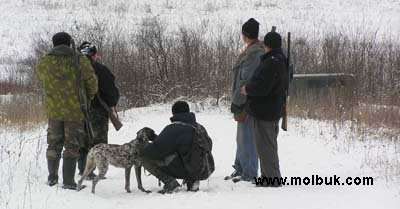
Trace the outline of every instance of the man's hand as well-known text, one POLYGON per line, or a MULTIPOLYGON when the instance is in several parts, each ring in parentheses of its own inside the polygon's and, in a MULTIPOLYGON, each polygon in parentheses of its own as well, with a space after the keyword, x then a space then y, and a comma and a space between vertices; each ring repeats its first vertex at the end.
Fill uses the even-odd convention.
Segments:
POLYGON ((241 92, 242 94, 247 96, 246 86, 242 86, 241 88, 241 92))

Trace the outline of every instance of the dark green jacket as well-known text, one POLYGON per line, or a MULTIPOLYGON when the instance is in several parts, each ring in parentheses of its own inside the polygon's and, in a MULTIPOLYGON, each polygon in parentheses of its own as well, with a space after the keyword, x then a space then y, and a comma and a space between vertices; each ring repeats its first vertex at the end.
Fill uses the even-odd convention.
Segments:
MULTIPOLYGON (((54 47, 48 54, 41 58, 36 66, 36 72, 43 85, 45 94, 46 109, 49 119, 64 121, 73 121, 82 120, 84 117, 80 105, 76 70, 73 66, 73 52, 71 48, 65 45, 59 45, 61 46, 54 47)), ((98 84, 96 76, 89 60, 84 56, 79 56, 79 69, 81 72, 81 77, 83 85, 86 89, 87 95, 89 101, 93 99, 98 90, 98 84)))

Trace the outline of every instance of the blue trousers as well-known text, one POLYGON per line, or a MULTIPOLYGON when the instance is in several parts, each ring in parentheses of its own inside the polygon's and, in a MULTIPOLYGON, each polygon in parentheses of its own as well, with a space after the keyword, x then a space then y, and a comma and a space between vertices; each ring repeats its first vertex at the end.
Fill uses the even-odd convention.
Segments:
POLYGON ((237 172, 241 174, 242 178, 248 179, 252 179, 258 176, 258 158, 255 145, 255 139, 253 130, 254 126, 254 118, 249 115, 247 121, 243 123, 238 121, 237 131, 237 135, 236 139, 237 143, 237 147, 235 161, 233 166, 237 172))

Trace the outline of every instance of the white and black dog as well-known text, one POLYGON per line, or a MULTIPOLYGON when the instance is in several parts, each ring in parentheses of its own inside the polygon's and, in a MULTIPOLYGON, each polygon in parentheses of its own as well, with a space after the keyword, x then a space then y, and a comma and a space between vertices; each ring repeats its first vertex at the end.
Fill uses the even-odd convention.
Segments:
POLYGON ((135 168, 135 172, 138 185, 138 189, 144 192, 149 193, 150 191, 144 189, 142 185, 141 174, 142 160, 139 155, 140 150, 147 144, 151 141, 155 140, 157 136, 153 130, 149 128, 145 127, 137 132, 137 136, 136 139, 122 145, 108 144, 99 144, 91 148, 87 156, 87 160, 85 170, 80 180, 79 180, 77 189, 78 191, 81 189, 83 180, 97 167, 98 171, 97 177, 93 180, 91 193, 95 193, 95 187, 99 180, 103 178, 107 172, 109 165, 110 164, 116 167, 125 168, 125 189, 128 193, 131 192, 130 187, 130 175, 132 166, 136 167, 135 168))

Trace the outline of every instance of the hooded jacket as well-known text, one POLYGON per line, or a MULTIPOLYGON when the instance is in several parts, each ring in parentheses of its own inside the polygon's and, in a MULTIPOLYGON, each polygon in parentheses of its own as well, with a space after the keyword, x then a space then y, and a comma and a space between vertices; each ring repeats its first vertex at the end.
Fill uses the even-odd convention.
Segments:
MULTIPOLYGON (((53 48, 49 53, 39 60, 36 66, 36 72, 39 79, 43 85, 45 96, 46 110, 49 119, 63 121, 76 121, 84 119, 80 105, 79 96, 79 89, 77 79, 77 71, 73 65, 73 50, 69 47, 65 45, 60 45, 53 48)), ((83 85, 86 90, 87 96, 89 101, 93 99, 98 90, 98 85, 96 76, 89 60, 83 56, 78 56, 79 62, 79 69, 81 72, 81 77, 83 85)))
POLYGON ((183 162, 182 158, 183 159, 189 159, 186 156, 190 155, 191 146, 195 129, 191 126, 197 126, 196 118, 194 113, 189 112, 187 113, 179 113, 170 118, 172 123, 164 128, 153 143, 150 144, 145 147, 142 154, 145 158, 153 160, 165 162, 165 164, 162 168, 165 172, 172 176, 176 178, 187 178, 188 174, 185 168, 184 164, 189 162, 183 162), (189 125, 183 125, 175 122, 182 122, 189 125))

